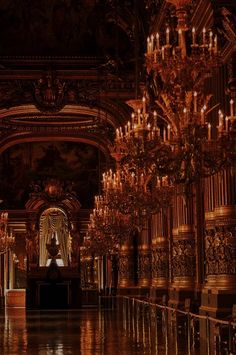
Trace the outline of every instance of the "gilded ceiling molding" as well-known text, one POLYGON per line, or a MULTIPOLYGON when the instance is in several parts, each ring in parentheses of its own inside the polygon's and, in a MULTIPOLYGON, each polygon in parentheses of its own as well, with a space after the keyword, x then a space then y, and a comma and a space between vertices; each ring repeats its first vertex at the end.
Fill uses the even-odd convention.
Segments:
POLYGON ((59 113, 47 115, 43 113, 33 105, 29 104, 30 105, 22 105, 9 108, 4 108, 0 110, 0 123, 19 124, 19 125, 27 119, 28 124, 33 125, 41 124, 43 123, 47 125, 60 125, 67 124, 71 120, 70 124, 76 124, 78 127, 86 123, 92 124, 96 121, 101 121, 109 124, 115 128, 117 128, 120 123, 109 113, 99 108, 90 108, 85 106, 79 105, 66 105, 61 109, 59 113))

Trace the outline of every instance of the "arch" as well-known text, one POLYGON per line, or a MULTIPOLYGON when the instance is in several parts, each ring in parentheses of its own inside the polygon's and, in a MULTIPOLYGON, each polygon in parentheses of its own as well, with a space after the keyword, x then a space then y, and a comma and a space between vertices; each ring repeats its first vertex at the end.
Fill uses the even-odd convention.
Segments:
POLYGON ((69 219, 67 214, 65 210, 60 207, 47 207, 41 214, 39 218, 39 267, 47 266, 50 261, 50 257, 47 251, 47 244, 49 244, 53 237, 56 239, 56 242, 59 246, 59 258, 62 262, 57 264, 60 266, 67 266, 70 261, 71 249, 71 245, 69 227, 69 219))
POLYGON ((13 146, 21 143, 38 142, 60 142, 64 141, 85 143, 94 146, 103 152, 107 160, 109 160, 111 151, 111 145, 109 141, 100 136, 92 134, 86 134, 84 131, 79 134, 75 134, 71 133, 67 135, 63 134, 56 134, 50 133, 46 135, 44 134, 40 135, 36 133, 29 132, 23 132, 21 133, 13 134, 0 141, 0 154, 9 148, 13 146))

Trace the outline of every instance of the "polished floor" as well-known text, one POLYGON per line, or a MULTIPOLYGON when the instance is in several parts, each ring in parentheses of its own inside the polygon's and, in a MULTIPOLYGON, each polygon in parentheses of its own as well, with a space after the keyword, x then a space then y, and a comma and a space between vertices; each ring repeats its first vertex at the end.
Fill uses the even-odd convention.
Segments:
POLYGON ((174 337, 167 342, 164 335, 162 327, 146 318, 145 315, 140 315, 138 322, 132 317, 124 313, 122 309, 105 310, 103 309, 93 309, 46 311, 26 311, 23 309, 8 309, 0 312, 0 355, 21 355, 25 354, 36 355, 46 355, 50 354, 61 355, 67 354, 86 355, 102 354, 106 355, 127 354, 149 354, 170 355, 175 354, 184 355, 188 353, 186 349, 186 339, 184 333, 180 336, 181 341, 177 341, 174 337))

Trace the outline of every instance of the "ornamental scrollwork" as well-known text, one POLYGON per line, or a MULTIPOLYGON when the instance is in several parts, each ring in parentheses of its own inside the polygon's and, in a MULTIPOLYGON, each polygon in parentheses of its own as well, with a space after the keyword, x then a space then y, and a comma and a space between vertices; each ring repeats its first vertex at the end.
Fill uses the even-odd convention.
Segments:
POLYGON ((173 248, 172 253, 173 251, 172 262, 172 268, 173 276, 177 277, 184 276, 192 276, 192 278, 195 274, 196 265, 195 258, 195 242, 192 240, 179 240, 173 242, 173 248))
POLYGON ((218 231, 212 230, 208 230, 205 239, 205 247, 206 269, 206 275, 217 275, 221 274, 236 275, 236 239, 233 235, 232 231, 222 229, 218 231))

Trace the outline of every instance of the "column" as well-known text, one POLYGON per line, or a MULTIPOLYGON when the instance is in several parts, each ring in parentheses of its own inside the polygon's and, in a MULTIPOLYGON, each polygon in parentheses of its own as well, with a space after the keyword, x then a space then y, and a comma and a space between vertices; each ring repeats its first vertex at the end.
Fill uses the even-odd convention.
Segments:
POLYGON ((118 293, 121 294, 136 294, 135 286, 136 287, 135 267, 137 263, 135 259, 137 258, 135 247, 134 239, 137 236, 131 235, 125 243, 120 247, 119 256, 118 268, 119 272, 118 287, 118 293))
POLYGON ((170 305, 175 306, 183 306, 185 299, 190 297, 192 301, 195 286, 196 264, 195 241, 194 218, 194 190, 192 185, 187 185, 183 186, 178 186, 174 199, 173 211, 172 248, 171 270, 172 282, 170 288, 170 305))
POLYGON ((140 238, 138 250, 138 286, 142 288, 142 294, 147 294, 145 293, 149 292, 149 288, 151 285, 151 258, 150 237, 149 222, 148 217, 146 217, 141 231, 140 234, 140 238))
POLYGON ((152 216, 151 225, 152 247, 152 272, 151 293, 153 301, 161 301, 161 297, 168 292, 169 260, 168 236, 169 218, 169 209, 161 209, 160 211, 152 216))
POLYGON ((207 311, 213 316, 223 317, 232 313, 232 307, 235 303, 236 295, 236 166, 227 168, 223 171, 216 174, 212 177, 206 179, 205 220, 206 227, 205 236, 205 274, 206 280, 202 294, 202 301, 201 312, 207 311))

